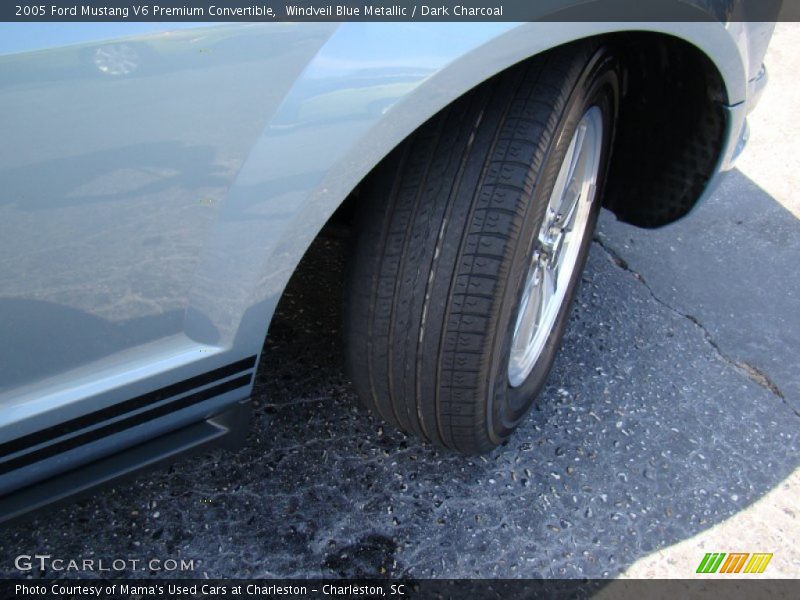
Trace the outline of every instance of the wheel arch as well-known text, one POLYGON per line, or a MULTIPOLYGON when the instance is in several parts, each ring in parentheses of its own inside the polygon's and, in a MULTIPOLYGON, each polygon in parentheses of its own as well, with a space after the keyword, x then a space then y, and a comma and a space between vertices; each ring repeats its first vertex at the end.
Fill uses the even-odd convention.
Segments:
MULTIPOLYGON (((663 84, 646 90, 648 100, 658 107, 681 102, 680 95, 684 88, 672 87, 673 94, 655 98, 656 93, 669 91, 684 68, 694 62, 704 79, 693 82, 693 109, 708 108, 719 109, 720 129, 714 132, 712 165, 700 178, 704 185, 723 161, 726 148, 732 142, 725 137, 731 133, 726 126, 724 108, 745 102, 747 92, 746 58, 733 33, 721 23, 698 22, 694 23, 564 23, 540 36, 541 24, 529 23, 509 29, 491 37, 470 52, 456 58, 433 73, 391 107, 350 150, 337 166, 345 169, 333 169, 325 175, 316 191, 333 199, 321 213, 315 209, 307 211, 306 216, 313 214, 317 232, 352 195, 386 157, 436 114, 464 94, 507 69, 561 46, 594 37, 602 37, 622 47, 628 54, 625 67, 627 95, 633 98, 640 89, 642 66, 657 66, 663 84), (534 35, 539 38, 532 45, 530 40, 534 35), (676 53, 678 60, 666 60, 676 53)), ((700 197, 702 189, 692 188, 696 195, 684 198, 679 208, 666 214, 655 200, 633 212, 628 196, 609 203, 608 207, 622 219, 640 226, 650 227, 666 224, 686 214, 700 197)), ((640 149, 631 144, 618 166, 627 166, 640 149)), ((613 192, 619 193, 621 173, 616 172, 609 183, 613 192)), ((622 109, 635 114, 632 102, 622 109)))
MULTIPOLYGON (((623 94, 617 138, 606 190, 605 204, 620 220, 642 227, 651 228, 666 225, 687 215, 699 200, 714 174, 723 166, 734 128, 728 121, 727 107, 744 102, 746 91, 743 61, 731 72, 730 51, 713 42, 702 48, 692 41, 661 30, 630 29, 598 33, 552 46, 541 52, 532 54, 495 72, 440 105, 442 111, 458 97, 505 70, 565 45, 592 38, 601 38, 618 47, 623 63, 623 94), (718 57, 725 56, 722 64, 711 58, 712 54, 718 57)), ((401 144, 423 126, 424 122, 401 138, 386 154, 401 144)), ((377 169, 380 162, 353 187, 351 194, 377 169)))

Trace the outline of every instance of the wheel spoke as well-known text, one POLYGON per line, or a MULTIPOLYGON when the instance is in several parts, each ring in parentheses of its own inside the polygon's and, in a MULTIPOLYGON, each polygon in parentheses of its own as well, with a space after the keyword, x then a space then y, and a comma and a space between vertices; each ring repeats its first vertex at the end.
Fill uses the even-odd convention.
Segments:
POLYGON ((554 298, 556 294, 557 282, 557 267, 544 269, 541 286, 541 304, 539 308, 540 322, 545 322, 547 319, 546 311, 551 310, 554 298))
POLYGON ((562 166, 557 175, 556 180, 550 198, 549 207, 556 215, 560 214, 561 206, 566 189, 571 177, 576 156, 577 136, 572 138, 572 140, 566 152, 562 166))
POLYGON ((565 159, 565 164, 569 165, 566 171, 566 175, 564 179, 564 186, 557 198, 557 214, 561 216, 558 224, 563 228, 567 227, 574 216, 580 194, 580 188, 576 189, 576 183, 582 183, 576 181, 575 177, 579 164, 583 163, 585 159, 584 144, 587 129, 587 125, 582 122, 577 129, 571 147, 571 153, 565 159))

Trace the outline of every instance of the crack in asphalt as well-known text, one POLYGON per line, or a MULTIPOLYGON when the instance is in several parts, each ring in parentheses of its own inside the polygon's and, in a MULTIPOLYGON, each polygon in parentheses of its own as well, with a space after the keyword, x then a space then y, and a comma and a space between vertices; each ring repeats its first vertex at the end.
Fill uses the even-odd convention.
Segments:
POLYGON ((780 388, 776 385, 766 373, 746 362, 731 357, 724 352, 706 327, 695 316, 681 311, 659 297, 641 274, 631 267, 627 261, 615 250, 608 245, 599 235, 595 235, 592 240, 600 247, 612 264, 629 273, 645 287, 650 295, 656 302, 675 314, 693 323, 703 334, 706 341, 714 350, 718 358, 749 379, 781 400, 796 416, 800 417, 800 412, 789 404, 780 388))

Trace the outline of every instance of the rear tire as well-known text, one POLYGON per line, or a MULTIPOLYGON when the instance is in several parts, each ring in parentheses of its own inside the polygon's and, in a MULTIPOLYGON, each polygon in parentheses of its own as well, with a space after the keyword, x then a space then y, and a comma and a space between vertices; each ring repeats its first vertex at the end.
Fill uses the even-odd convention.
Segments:
POLYGON ((434 444, 470 454, 487 452, 508 438, 526 414, 545 381, 554 360, 585 261, 600 204, 599 194, 607 168, 617 109, 619 80, 617 61, 609 48, 588 43, 560 48, 511 69, 466 94, 424 125, 385 160, 364 187, 350 271, 346 309, 347 360, 354 385, 364 405, 387 421, 434 444), (572 236, 574 262, 559 291, 563 296, 538 344, 535 361, 523 352, 528 333, 518 333, 534 262, 544 256, 542 227, 551 212, 557 180, 566 159, 590 111, 599 125, 596 177, 579 237, 566 227, 552 229, 559 240, 572 236), (509 367, 513 345, 515 366, 509 367))

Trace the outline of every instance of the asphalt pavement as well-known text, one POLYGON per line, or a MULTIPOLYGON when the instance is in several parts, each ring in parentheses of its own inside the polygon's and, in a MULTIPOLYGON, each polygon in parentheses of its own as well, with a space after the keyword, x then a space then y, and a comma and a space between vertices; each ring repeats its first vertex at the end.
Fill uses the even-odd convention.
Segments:
MULTIPOLYGON (((562 350, 547 385, 529 419, 505 446, 482 458, 467 458, 427 446, 381 423, 359 407, 342 367, 339 322, 344 243, 337 237, 319 239, 290 285, 273 323, 257 377, 253 426, 245 447, 236 453, 218 451, 144 476, 9 529, 0 538, 0 576, 16 575, 14 556, 38 552, 66 558, 193 558, 193 573, 125 572, 130 576, 267 577, 362 576, 389 577, 614 577, 649 559, 648 575, 689 576, 694 569, 674 560, 659 571, 651 560, 748 514, 749 523, 767 527, 774 496, 800 469, 800 319, 797 265, 800 260, 800 220, 751 177, 734 170, 707 201, 683 221, 657 231, 637 230, 603 214, 562 350)), ((773 570, 786 576, 800 576, 796 555, 775 555, 773 570)), ((800 534, 796 500, 782 510, 788 541, 800 534)))

